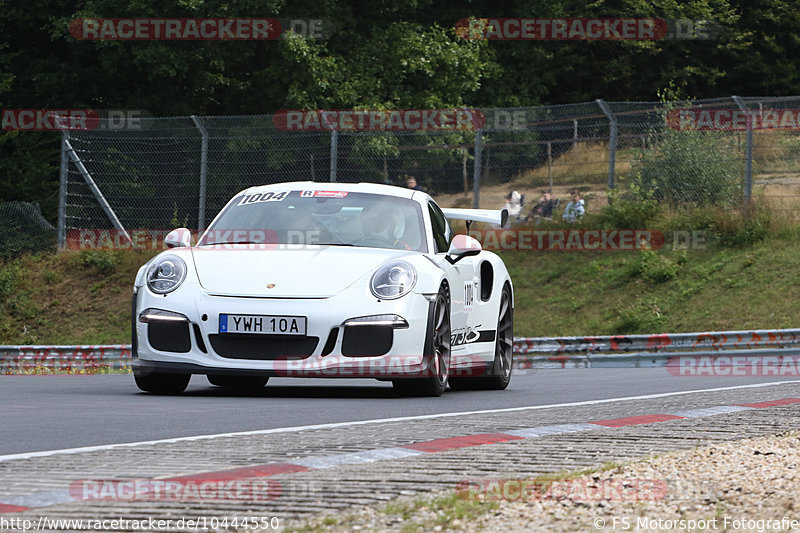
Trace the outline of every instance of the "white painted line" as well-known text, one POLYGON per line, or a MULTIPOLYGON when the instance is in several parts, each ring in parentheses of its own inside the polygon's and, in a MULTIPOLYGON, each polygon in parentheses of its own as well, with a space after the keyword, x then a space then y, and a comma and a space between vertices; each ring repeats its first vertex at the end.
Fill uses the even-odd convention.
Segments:
POLYGON ((769 387, 790 384, 799 384, 800 380, 786 381, 683 391, 626 397, 543 405, 433 414, 321 424, 281 428, 181 437, 155 440, 92 446, 55 450, 19 453, 0 456, 0 462, 23 459, 110 450, 114 449, 205 440, 223 438, 299 432, 311 430, 340 428, 375 424, 444 418, 472 415, 542 410, 565 407, 577 407, 631 401, 654 399, 702 393, 769 387))
POLYGON ((76 499, 71 495, 69 490, 55 490, 53 491, 45 491, 22 496, 3 499, 2 503, 7 504, 21 506, 31 508, 42 507, 73 502, 76 499))
POLYGON ((742 411, 749 410, 753 410, 756 408, 740 406, 718 406, 720 407, 701 408, 690 410, 671 412, 669 414, 686 418, 694 418, 742 411))
POLYGON ((395 459, 421 455, 426 453, 416 450, 398 447, 391 448, 380 449, 317 457, 311 457, 303 459, 286 461, 293 464, 315 469, 319 469, 333 467, 345 464, 360 464, 378 461, 395 459))
POLYGON ((592 430, 604 429, 603 427, 595 424, 581 423, 568 424, 553 425, 519 429, 506 431, 501 432, 505 434, 526 438, 545 436, 592 430))

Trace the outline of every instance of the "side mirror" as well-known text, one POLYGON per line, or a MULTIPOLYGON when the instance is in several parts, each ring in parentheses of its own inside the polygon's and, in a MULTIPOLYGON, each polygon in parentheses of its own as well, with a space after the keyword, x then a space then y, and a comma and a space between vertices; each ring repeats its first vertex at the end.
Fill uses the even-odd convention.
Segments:
POLYGON ((478 240, 468 235, 459 234, 454 237, 449 248, 446 259, 451 265, 456 263, 465 257, 478 255, 482 250, 482 246, 478 240))
POLYGON ((171 231, 164 239, 164 245, 168 248, 191 247, 191 238, 192 238, 190 230, 183 228, 179 228, 171 231))

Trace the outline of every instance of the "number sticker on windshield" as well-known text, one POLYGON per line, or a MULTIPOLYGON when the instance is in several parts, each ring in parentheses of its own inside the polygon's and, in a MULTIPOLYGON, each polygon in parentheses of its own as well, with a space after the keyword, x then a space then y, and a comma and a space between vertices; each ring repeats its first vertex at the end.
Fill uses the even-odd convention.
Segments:
POLYGON ((256 193, 245 195, 239 203, 238 206, 247 205, 258 203, 274 201, 281 201, 287 197, 289 193, 287 190, 279 193, 270 192, 260 193, 256 193))

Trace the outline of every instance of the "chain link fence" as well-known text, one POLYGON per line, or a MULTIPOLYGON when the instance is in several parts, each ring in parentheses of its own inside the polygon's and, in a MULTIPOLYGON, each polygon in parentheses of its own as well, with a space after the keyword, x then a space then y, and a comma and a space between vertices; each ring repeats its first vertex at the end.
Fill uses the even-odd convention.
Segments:
MULTIPOLYGON (((793 210, 800 192, 800 97, 762 98, 727 98, 666 103, 597 101, 558 106, 472 110, 471 128, 374 130, 353 128, 306 128, 290 132, 276 115, 242 116, 142 118, 121 128, 101 121, 98 129, 63 133, 58 242, 63 246, 67 231, 79 229, 169 229, 179 226, 203 229, 233 194, 249 186, 292 181, 385 183, 404 186, 409 175, 447 207, 501 207, 509 190, 517 190, 534 200, 543 189, 564 201, 574 189, 583 192, 589 213, 602 209, 611 190, 678 206, 715 206, 735 210, 755 199, 774 209, 793 210)), ((0 211, 0 220, 10 216, 0 211)))

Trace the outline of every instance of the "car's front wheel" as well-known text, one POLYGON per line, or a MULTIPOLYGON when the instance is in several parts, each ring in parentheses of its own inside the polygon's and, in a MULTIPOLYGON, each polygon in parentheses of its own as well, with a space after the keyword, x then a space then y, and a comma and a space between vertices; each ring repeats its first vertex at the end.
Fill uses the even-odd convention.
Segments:
POLYGON ((152 373, 141 376, 135 376, 135 381, 140 390, 155 394, 165 395, 180 394, 186 389, 191 378, 191 374, 152 373))
POLYGON ((511 302, 511 291, 507 284, 502 290, 495 345, 495 354, 493 364, 487 371, 487 375, 479 377, 454 377, 450 379, 450 386, 452 390, 506 390, 511 378, 513 357, 513 308, 511 302))
POLYGON ((258 391, 264 388, 268 381, 269 377, 249 376, 212 375, 208 375, 207 378, 210 384, 227 389, 247 391, 258 391))
POLYGON ((409 396, 441 396, 447 387, 450 361, 451 336, 450 317, 450 306, 448 294, 446 288, 442 287, 437 296, 430 315, 424 355, 428 362, 426 373, 426 377, 398 379, 393 380, 393 387, 400 395, 409 396))

